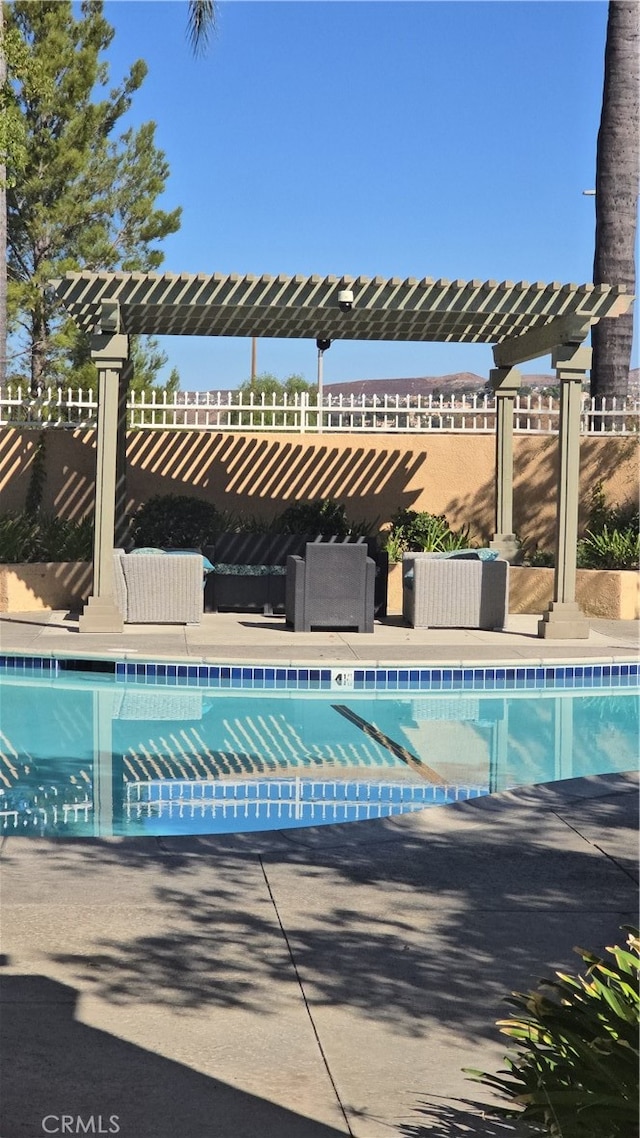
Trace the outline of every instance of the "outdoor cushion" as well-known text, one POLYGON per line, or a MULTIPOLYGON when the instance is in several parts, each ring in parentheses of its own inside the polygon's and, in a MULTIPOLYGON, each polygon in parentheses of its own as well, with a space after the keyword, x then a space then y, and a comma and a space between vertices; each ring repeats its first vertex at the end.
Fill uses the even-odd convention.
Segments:
POLYGON ((203 554, 197 549, 172 549, 170 550, 163 550, 167 554, 175 554, 196 553, 202 557, 203 573, 207 574, 214 571, 215 567, 207 556, 203 554))
POLYGON ((130 551, 128 555, 147 554, 165 554, 169 555, 174 554, 187 554, 196 553, 202 557, 202 564, 204 574, 210 573, 214 570, 214 566, 207 556, 202 555, 198 549, 174 549, 168 550, 157 548, 145 547, 143 548, 136 548, 130 551))
POLYGON ((499 555, 499 551, 485 548, 479 549, 463 549, 431 553, 430 556, 435 559, 452 559, 456 558, 466 560, 471 560, 492 561, 498 559, 499 555))
POLYGON ((223 575, 249 576, 286 575, 286 566, 280 565, 248 564, 233 564, 217 563, 214 568, 215 573, 223 575))

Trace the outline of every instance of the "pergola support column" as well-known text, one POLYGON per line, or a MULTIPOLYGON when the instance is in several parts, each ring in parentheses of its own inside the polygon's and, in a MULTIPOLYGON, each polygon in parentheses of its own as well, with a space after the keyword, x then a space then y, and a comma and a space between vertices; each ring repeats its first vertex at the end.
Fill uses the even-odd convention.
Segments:
MULTIPOLYGON (((93 335, 91 342, 91 356, 98 369, 98 411, 96 457, 95 521, 93 567, 93 591, 79 619, 79 632, 119 633, 123 631, 123 617, 115 602, 113 568, 116 501, 118 486, 118 449, 119 419, 121 428, 122 391, 126 375, 129 350, 128 336, 120 334, 93 335)), ((124 475, 120 469, 120 480, 124 475)))
POLYGON ((127 513, 127 431, 129 386, 133 371, 133 363, 128 359, 123 366, 119 376, 118 409, 116 440, 116 479, 115 502, 115 547, 122 547, 126 540, 129 528, 129 523, 127 513))
POLYGON ((576 587, 580 455, 580 422, 582 385, 591 362, 591 349, 567 345, 554 350, 552 361, 560 387, 559 444, 559 474, 558 479, 554 590, 553 600, 538 626, 538 637, 551 639, 584 639, 589 637, 589 622, 577 603, 575 591, 576 587))
POLYGON ((518 369, 510 367, 491 369, 489 379, 496 401, 496 502, 495 531, 489 544, 492 549, 496 549, 503 558, 511 562, 515 561, 519 555, 520 545, 513 531, 513 416, 515 397, 520 387, 522 376, 518 369))

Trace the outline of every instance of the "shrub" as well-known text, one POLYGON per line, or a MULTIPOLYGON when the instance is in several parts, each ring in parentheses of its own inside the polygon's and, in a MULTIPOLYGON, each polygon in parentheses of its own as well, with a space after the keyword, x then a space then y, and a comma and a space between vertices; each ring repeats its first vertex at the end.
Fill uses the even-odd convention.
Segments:
MULTIPOLYGON (((618 570, 637 569, 640 561, 640 516, 637 504, 606 506, 602 483, 597 483, 592 492, 589 507, 586 534, 577 543, 577 568, 618 570)), ((532 566, 552 566, 556 563, 554 553, 528 548, 525 541, 522 547, 524 562, 532 566)))
POLYGON ((24 511, 8 512, 0 516, 0 564, 75 561, 91 561, 93 550, 93 523, 91 518, 76 522, 59 518, 54 515, 40 512, 33 514, 24 511))
POLYGON ((216 533, 233 527, 228 515, 218 511, 213 504, 196 497, 169 494, 154 496, 142 505, 131 520, 130 538, 137 547, 178 548, 200 548, 206 544, 213 543, 216 533))
POLYGON ((585 568, 622 570, 638 568, 640 557, 640 518, 637 506, 630 504, 623 506, 607 506, 604 495, 602 483, 597 483, 592 491, 586 535, 578 542, 577 555, 578 567, 585 568))
POLYGON ((322 499, 306 502, 297 502, 286 508, 273 523, 274 532, 320 534, 324 536, 348 536, 352 531, 344 505, 330 499, 322 499))
POLYGON ((418 512, 408 509, 402 509, 391 518, 391 527, 388 533, 385 546, 391 561, 400 561, 404 552, 414 551, 431 552, 445 552, 469 547, 469 526, 457 531, 452 531, 444 515, 436 516, 426 512, 418 512))
POLYGON ((37 547, 38 522, 33 516, 24 512, 9 511, 0 517, 0 562, 4 564, 23 563, 36 560, 33 555, 37 547))
POLYGON ((522 1119, 554 1138, 638 1138, 638 1042, 639 1002, 638 983, 640 942, 637 929, 628 929, 627 948, 610 947, 605 950, 614 960, 604 960, 583 949, 575 949, 587 966, 586 976, 556 973, 558 980, 540 982, 552 995, 541 992, 515 993, 508 1002, 518 1010, 515 1017, 497 1022, 503 1033, 518 1041, 519 1053, 505 1059, 508 1068, 495 1075, 466 1069, 469 1075, 513 1102, 514 1106, 495 1110, 501 1117, 522 1119))
POLYGON ((587 531, 586 537, 578 542, 577 563, 579 568, 606 569, 637 569, 640 561, 640 534, 630 526, 621 530, 616 529, 610 530, 605 523, 601 532, 587 531))

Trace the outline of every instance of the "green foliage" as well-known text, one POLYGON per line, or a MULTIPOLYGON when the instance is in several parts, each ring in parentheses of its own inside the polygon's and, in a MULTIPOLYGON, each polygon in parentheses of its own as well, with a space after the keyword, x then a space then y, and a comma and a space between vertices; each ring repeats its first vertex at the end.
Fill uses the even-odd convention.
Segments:
POLYGON ((429 552, 445 552, 470 547, 469 527, 464 527, 458 531, 452 531, 444 515, 436 516, 426 512, 419 512, 409 509, 400 509, 392 518, 385 545, 390 561, 400 561, 404 552, 416 551, 429 552))
POLYGON ((640 561, 640 534, 629 527, 623 530, 609 530, 606 524, 598 534, 588 531, 586 537, 578 543, 577 564, 579 568, 629 570, 639 569, 640 561))
POLYGON ((164 155, 154 144, 155 123, 149 122, 115 136, 115 130, 144 79, 147 65, 137 60, 120 86, 110 86, 108 65, 100 58, 113 39, 113 30, 103 17, 101 0, 81 5, 77 20, 70 0, 36 3, 18 0, 5 9, 9 41, 19 39, 23 52, 12 52, 8 58, 11 118, 22 144, 9 147, 7 175, 9 312, 14 332, 29 357, 29 378, 33 387, 45 377, 55 380, 62 372, 61 356, 70 338, 81 335, 65 319, 48 283, 67 270, 157 269, 164 258, 156 243, 179 228, 180 209, 169 212, 155 208, 155 201, 164 191, 169 171, 164 155), (57 337, 65 324, 62 342, 57 337))
MULTIPOLYGON (((168 362, 168 356, 159 346, 157 339, 153 336, 130 335, 129 339, 132 374, 129 383, 129 394, 150 402, 153 393, 159 402, 165 394, 170 401, 180 388, 180 378, 176 368, 172 370, 165 384, 158 382, 157 375, 168 362)), ((58 343, 68 351, 68 363, 62 364, 60 378, 64 392, 68 389, 97 393, 98 374, 90 354, 90 346, 86 337, 79 337, 74 333, 67 339, 68 324, 58 336, 58 343)), ((155 417, 148 410, 145 414, 145 422, 161 421, 159 412, 155 417)), ((135 419, 129 425, 136 425, 135 419)))
POLYGON ((348 536, 352 531, 344 505, 330 499, 322 499, 313 501, 295 503, 285 509, 272 525, 276 532, 320 534, 326 536, 348 536))
POLYGON ((0 564, 77 561, 90 561, 93 553, 93 523, 91 519, 75 522, 60 518, 52 514, 40 512, 30 514, 26 510, 6 512, 0 516, 0 564))
MULTIPOLYGON (((593 488, 589 504, 586 534, 577 542, 577 567, 587 569, 628 570, 637 569, 640 563, 640 521, 638 505, 633 503, 611 506, 607 505, 602 483, 598 482, 593 488)), ((522 544, 523 559, 526 565, 554 567, 555 553, 528 547, 525 540, 522 544)))
MULTIPOLYGON (((293 404, 297 395, 308 394, 310 404, 315 405, 317 398, 317 390, 315 385, 309 384, 301 375, 291 374, 283 383, 270 373, 263 373, 241 385, 239 389, 243 402, 248 402, 252 397, 259 408, 263 399, 267 409, 274 403, 282 405, 285 396, 293 404)), ((260 410, 257 414, 247 411, 240 413, 240 424, 257 427, 264 426, 296 426, 298 419, 296 412, 291 412, 260 410)), ((315 426, 316 415, 309 415, 307 421, 310 426, 315 426)))
POLYGON ((520 1049, 514 1057, 506 1056, 507 1069, 496 1074, 468 1070, 468 1074, 515 1104, 508 1108, 498 1108, 497 1114, 529 1122, 554 1138, 638 1138, 638 1106, 639 948, 638 930, 628 928, 627 947, 607 947, 613 961, 600 958, 583 949, 575 949, 587 966, 586 975, 575 976, 557 972, 557 981, 541 981, 540 987, 551 992, 548 996, 539 990, 513 994, 508 1002, 517 1010, 515 1017, 497 1022, 503 1033, 514 1039, 520 1049))
POLYGON ((537 548, 532 551, 530 555, 526 556, 526 560, 529 565, 533 567, 548 567, 552 568, 554 566, 555 558, 554 553, 547 551, 537 549, 537 548))
POLYGON ((637 505, 615 506, 608 506, 604 494, 602 483, 597 483, 592 492, 586 536, 578 542, 577 555, 577 563, 579 568, 626 570, 638 569, 640 561, 640 524, 639 511, 637 505))
POLYGON ((46 435, 44 431, 40 433, 35 449, 25 503, 25 513, 32 518, 40 510, 46 477, 46 435))
POLYGON ((606 527, 611 530, 622 530, 629 527, 638 531, 639 521, 639 508, 637 503, 628 503, 622 506, 618 505, 611 506, 607 505, 602 482, 598 482, 593 488, 590 500, 587 529, 593 532, 600 532, 606 527))
POLYGON ((179 548, 200 548, 213 542, 217 532, 234 528, 229 516, 217 510, 213 504, 197 497, 170 494, 154 496, 141 506, 131 521, 130 537, 136 547, 179 548))

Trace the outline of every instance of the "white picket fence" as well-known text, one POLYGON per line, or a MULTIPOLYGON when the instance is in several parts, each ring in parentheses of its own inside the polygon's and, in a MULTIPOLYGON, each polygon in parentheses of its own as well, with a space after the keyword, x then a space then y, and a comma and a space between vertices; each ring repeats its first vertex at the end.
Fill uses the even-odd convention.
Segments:
MULTIPOLYGON (((304 393, 291 397, 255 397, 233 392, 180 392, 168 399, 165 392, 153 392, 150 397, 131 392, 128 402, 129 427, 144 429, 191 429, 235 431, 263 430, 297 433, 339 432, 422 433, 450 431, 488 434, 495 431, 496 410, 494 396, 486 394, 439 396, 335 396, 325 392, 320 420, 315 396, 304 393)), ((9 386, 0 387, 0 426, 94 428, 97 420, 97 398, 94 390, 76 391, 47 387, 32 396, 27 389, 9 386)), ((640 427, 640 399, 595 399, 584 393, 582 397, 581 430, 583 434, 637 435, 640 427)), ((558 430, 559 404, 552 396, 528 395, 515 398, 514 429, 520 433, 547 434, 558 430)))

